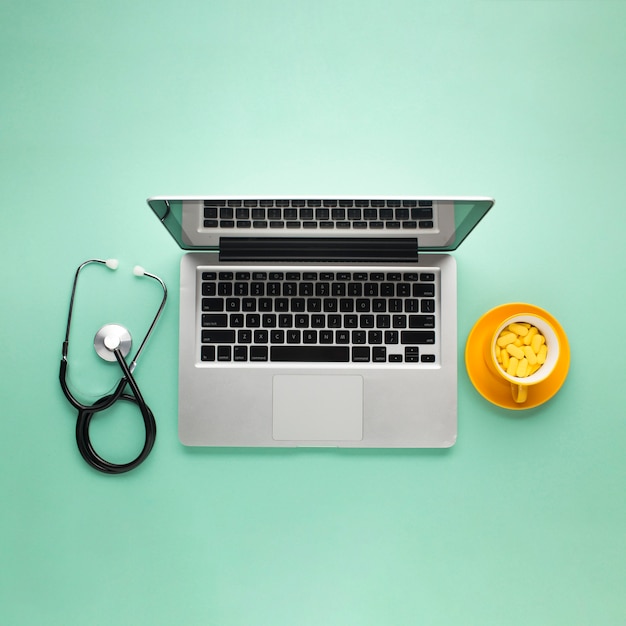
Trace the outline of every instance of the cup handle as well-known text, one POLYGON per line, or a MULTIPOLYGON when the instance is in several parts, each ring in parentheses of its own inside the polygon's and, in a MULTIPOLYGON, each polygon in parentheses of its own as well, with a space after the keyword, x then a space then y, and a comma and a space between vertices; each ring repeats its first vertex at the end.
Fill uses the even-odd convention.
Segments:
POLYGON ((527 400, 528 390, 527 385, 520 385, 511 383, 511 389, 513 400, 517 403, 523 403, 527 400))

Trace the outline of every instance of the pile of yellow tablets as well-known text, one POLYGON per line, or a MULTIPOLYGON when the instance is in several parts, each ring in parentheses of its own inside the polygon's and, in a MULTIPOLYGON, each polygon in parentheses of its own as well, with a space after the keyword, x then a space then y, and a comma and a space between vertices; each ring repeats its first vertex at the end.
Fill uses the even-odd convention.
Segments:
POLYGON ((504 371, 511 376, 523 378, 534 374, 546 360, 547 352, 547 347, 545 338, 537 328, 528 323, 517 322, 508 325, 499 335, 496 341, 495 349, 496 359, 504 371))

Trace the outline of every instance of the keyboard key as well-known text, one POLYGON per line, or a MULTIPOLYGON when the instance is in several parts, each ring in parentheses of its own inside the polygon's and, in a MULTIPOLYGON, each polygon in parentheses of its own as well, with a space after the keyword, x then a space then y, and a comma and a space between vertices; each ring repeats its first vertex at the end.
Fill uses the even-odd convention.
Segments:
POLYGON ((349 348, 346 346, 340 346, 321 345, 317 346, 270 346, 270 360, 276 362, 349 362, 349 348))
POLYGON ((305 330, 302 334, 302 339, 304 344, 316 344, 317 342, 318 334, 316 330, 305 330))
POLYGON ((421 297, 432 298, 435 296, 435 287, 434 283, 418 283, 413 285, 413 297, 417 298, 421 297))
POLYGON ((401 331, 400 336, 402 344, 434 344, 435 340, 435 335, 434 331, 401 331))
POLYGON ((392 324, 393 328, 406 328, 407 324, 407 317, 404 315, 393 315, 392 318, 392 324))
POLYGON ((202 330, 202 343, 235 343, 235 330, 202 330))
POLYGON ((277 330, 272 330, 270 334, 270 342, 273 343, 283 343, 285 337, 284 330, 279 329, 277 330))
POLYGON ((384 331, 384 339, 386 344, 390 345, 394 345, 399 343, 399 335, 398 331, 384 331))
POLYGON ((335 340, 337 344, 348 344, 350 340, 350 335, 348 331, 346 330, 337 330, 335 334, 335 340))
POLYGON ((383 332, 379 330, 372 330, 367 332, 367 339, 368 343, 372 345, 379 344, 383 344, 383 332))
POLYGON ((367 346, 356 346, 352 348, 352 362, 370 362, 370 348, 367 346))
POLYGON ((254 337, 254 343, 259 344, 263 344, 268 342, 269 336, 267 329, 260 329, 254 331, 253 339, 254 337))
POLYGON ((250 346, 250 362, 268 361, 268 350, 267 346, 250 346))
POLYGON ((229 316, 230 322, 230 326, 235 328, 239 328, 244 326, 244 315, 239 313, 234 313, 229 316))
POLYGON ((216 347, 213 345, 209 345, 207 346, 202 346, 201 351, 201 361, 215 361, 216 357, 216 347))
POLYGON ((239 362, 248 360, 248 346, 235 346, 233 350, 233 360, 239 362))
POLYGON ((433 313, 435 310, 435 300, 425 299, 421 301, 420 311, 423 313, 433 313))
POLYGON ((203 314, 202 317, 202 326, 206 328, 207 327, 228 327, 228 316, 225 314, 203 314))
POLYGON ((217 355, 217 361, 230 361, 232 352, 231 353, 231 348, 230 344, 225 346, 218 346, 217 355))
POLYGON ((252 334, 251 330, 247 329, 242 329, 238 331, 237 336, 237 341, 240 343, 244 344, 251 343, 252 341, 252 334))
POLYGON ((372 358, 373 362, 377 362, 378 363, 382 362, 386 362, 387 358, 386 349, 384 346, 382 347, 377 346, 372 349, 372 358))
POLYGON ((419 362, 419 348, 415 347, 405 347, 405 353, 404 357, 406 362, 419 362))
POLYGON ((352 343, 355 344, 365 344, 367 340, 367 336, 365 331, 361 330, 354 330, 356 331, 352 331, 352 343))
POLYGON ((364 315, 360 316, 360 324, 361 328, 374 328, 374 325, 375 319, 373 315, 364 315))
POLYGON ((409 315, 408 320, 409 328, 434 328, 435 324, 435 319, 433 315, 409 315))
POLYGON ((224 311, 224 298, 202 298, 202 311, 224 311))
POLYGON ((328 344, 333 342, 333 332, 330 330, 322 330, 319 335, 320 343, 324 344, 328 344))
POLYGON ((415 220, 432 220, 433 216, 433 211, 432 207, 427 208, 423 207, 415 208, 411 209, 411 218, 415 220))

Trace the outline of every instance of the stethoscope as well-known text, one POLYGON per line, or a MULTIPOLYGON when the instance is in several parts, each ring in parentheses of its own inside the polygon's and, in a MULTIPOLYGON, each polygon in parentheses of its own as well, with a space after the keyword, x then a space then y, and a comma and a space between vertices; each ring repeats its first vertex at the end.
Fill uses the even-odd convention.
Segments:
POLYGON ((72 287, 65 339, 63 343, 59 377, 62 390, 67 399, 78 412, 76 428, 76 440, 81 454, 87 463, 97 470, 109 474, 117 474, 129 471, 141 464, 147 457, 152 449, 156 436, 156 423, 152 412, 145 402, 133 375, 138 359, 162 312, 167 298, 167 289, 163 281, 155 275, 145 271, 142 267, 136 266, 133 271, 136 276, 146 276, 158 282, 163 290, 163 298, 148 330, 130 364, 125 359, 131 350, 132 340, 129 331, 119 324, 107 324, 98 331, 94 339, 94 347, 98 355, 106 361, 117 362, 121 370, 122 375, 113 392, 104 396, 90 405, 83 404, 76 399, 70 390, 67 381, 69 339, 75 295, 79 274, 86 266, 94 263, 103 265, 114 271, 118 266, 117 259, 90 259, 81 264, 76 271, 72 287), (92 418, 98 413, 111 407, 120 399, 136 403, 143 417, 145 432, 145 442, 143 448, 137 457, 128 463, 120 464, 108 462, 97 453, 90 440, 89 429, 92 418), (124 392, 128 385, 133 395, 124 392))

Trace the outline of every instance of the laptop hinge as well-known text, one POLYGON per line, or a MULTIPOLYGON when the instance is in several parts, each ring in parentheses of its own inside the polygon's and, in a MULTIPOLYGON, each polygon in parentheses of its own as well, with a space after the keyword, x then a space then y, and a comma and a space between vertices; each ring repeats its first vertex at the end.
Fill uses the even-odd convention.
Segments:
POLYGON ((228 262, 241 261, 289 261, 293 262, 312 261, 330 262, 337 261, 366 262, 409 262, 414 263, 418 261, 418 238, 354 238, 270 237, 266 238, 244 237, 221 237, 220 242, 220 261, 228 262))

